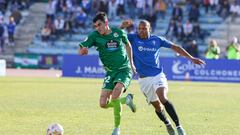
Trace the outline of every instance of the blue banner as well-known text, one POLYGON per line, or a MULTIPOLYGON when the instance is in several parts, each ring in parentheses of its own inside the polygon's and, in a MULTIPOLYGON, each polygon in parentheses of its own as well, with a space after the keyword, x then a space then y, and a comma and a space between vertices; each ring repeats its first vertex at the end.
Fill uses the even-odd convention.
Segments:
MULTIPOLYGON (((200 81, 223 82, 240 82, 240 60, 226 60, 222 59, 218 60, 206 60, 206 65, 198 65, 194 64, 190 61, 184 58, 161 58, 161 62, 164 68, 164 72, 169 80, 177 80, 184 81, 182 80, 195 81, 200 81)), ((76 77, 103 78, 105 74, 105 71, 99 58, 97 55, 86 56, 74 55, 63 55, 63 64, 62 66, 63 76, 68 77, 76 77)))
POLYGON ((166 74, 168 79, 171 80, 180 80, 201 81, 222 82, 240 82, 240 61, 238 60, 227 60, 223 59, 217 60, 206 60, 206 65, 198 65, 194 64, 188 60, 183 58, 161 58, 161 61, 163 65, 165 74, 166 74))
POLYGON ((95 78, 103 78, 105 74, 105 71, 100 60, 98 56, 94 55, 89 56, 71 55, 64 55, 63 58, 63 63, 62 68, 63 76, 68 77, 78 77, 95 78))

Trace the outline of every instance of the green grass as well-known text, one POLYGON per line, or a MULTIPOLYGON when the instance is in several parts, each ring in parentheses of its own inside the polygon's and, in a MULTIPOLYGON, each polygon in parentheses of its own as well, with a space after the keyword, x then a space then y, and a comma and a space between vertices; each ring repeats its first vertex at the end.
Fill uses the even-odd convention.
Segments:
MULTIPOLYGON (((65 135, 110 135, 113 127, 113 114, 112 109, 101 109, 98 104, 101 85, 103 80, 99 79, 60 78, 22 78, 6 77, 0 79, 0 135, 45 135, 45 131, 48 125, 53 122, 61 123, 65 130, 65 135)), ((180 118, 182 124, 185 128, 188 135, 240 135, 240 84, 222 83, 171 82, 169 82, 169 99, 174 103, 180 118)), ((122 135, 167 135, 165 127, 158 119, 154 112, 153 107, 147 105, 136 81, 132 81, 129 91, 135 94, 135 99, 138 109, 135 115, 125 106, 123 107, 122 126, 122 135)))

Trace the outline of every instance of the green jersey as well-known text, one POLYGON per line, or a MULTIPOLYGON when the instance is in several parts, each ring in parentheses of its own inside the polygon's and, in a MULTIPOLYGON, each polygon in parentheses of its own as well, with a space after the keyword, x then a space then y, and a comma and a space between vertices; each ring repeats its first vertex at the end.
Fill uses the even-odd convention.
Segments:
POLYGON ((82 47, 87 47, 89 48, 93 46, 97 48, 95 49, 99 52, 99 56, 103 64, 106 71, 114 71, 127 68, 131 68, 130 67, 128 56, 126 52, 125 45, 126 44, 129 42, 126 34, 123 30, 115 28, 111 28, 112 32, 110 34, 106 35, 102 35, 95 31, 88 35, 88 37, 85 41, 80 43, 79 45, 82 47))
POLYGON ((218 59, 219 57, 220 51, 220 47, 216 46, 218 47, 210 47, 207 52, 206 54, 206 58, 209 59, 218 59))
POLYGON ((235 48, 234 46, 236 45, 232 44, 230 45, 229 46, 227 50, 227 58, 230 59, 240 59, 240 52, 238 52, 237 48, 236 50, 237 46, 237 44, 235 48))

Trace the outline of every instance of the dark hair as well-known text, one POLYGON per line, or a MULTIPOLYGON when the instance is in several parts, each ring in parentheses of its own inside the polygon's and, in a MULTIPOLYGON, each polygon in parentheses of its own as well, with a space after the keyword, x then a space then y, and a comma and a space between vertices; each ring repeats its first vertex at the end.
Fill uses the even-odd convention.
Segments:
POLYGON ((97 22, 99 20, 103 22, 107 22, 108 20, 107 16, 105 12, 98 12, 94 18, 93 19, 93 23, 97 22))

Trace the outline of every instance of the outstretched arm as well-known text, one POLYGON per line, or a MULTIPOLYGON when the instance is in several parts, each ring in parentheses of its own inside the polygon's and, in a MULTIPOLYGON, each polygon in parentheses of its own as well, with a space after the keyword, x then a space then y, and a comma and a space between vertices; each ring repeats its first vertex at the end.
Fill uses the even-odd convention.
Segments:
POLYGON ((135 66, 133 62, 132 48, 132 47, 129 41, 126 45, 126 49, 130 62, 131 67, 134 75, 135 73, 136 75, 136 70, 135 66))
POLYGON ((172 49, 176 52, 182 56, 187 58, 195 64, 202 65, 202 64, 206 64, 204 61, 198 58, 196 58, 192 56, 185 50, 181 47, 174 44, 175 45, 172 45, 171 49, 172 49))

